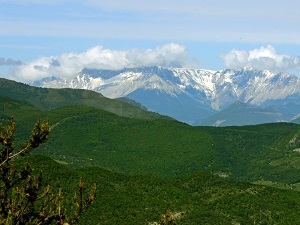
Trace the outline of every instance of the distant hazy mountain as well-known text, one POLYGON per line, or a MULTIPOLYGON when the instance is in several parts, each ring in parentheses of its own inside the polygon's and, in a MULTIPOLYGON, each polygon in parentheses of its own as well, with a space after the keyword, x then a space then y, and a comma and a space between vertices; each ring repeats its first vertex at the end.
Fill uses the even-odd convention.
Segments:
POLYGON ((99 92, 105 96, 111 98, 127 97, 139 102, 150 110, 162 114, 168 115, 178 120, 191 124, 197 124, 201 120, 203 125, 206 117, 209 121, 209 117, 215 115, 215 120, 224 120, 228 121, 233 120, 230 124, 237 125, 251 124, 255 121, 260 123, 282 121, 290 121, 294 115, 300 114, 300 80, 297 76, 285 73, 280 73, 276 74, 269 71, 258 71, 250 69, 234 70, 223 70, 217 71, 198 69, 147 67, 145 68, 138 68, 124 69, 119 71, 97 70, 91 70, 85 69, 74 77, 66 79, 62 79, 54 77, 42 79, 33 83, 33 85, 42 87, 87 89, 99 92), (247 107, 235 107, 234 114, 228 114, 228 109, 224 112, 219 112, 238 101, 242 103, 247 103, 247 107), (240 115, 241 112, 242 117, 234 119, 234 115, 240 115), (222 118, 217 118, 218 115, 222 115, 222 118))
POLYGON ((296 116, 296 118, 291 121, 293 123, 300 124, 300 116, 298 116, 300 115, 296 116))
POLYGON ((253 125, 265 123, 278 122, 286 121, 290 120, 291 116, 288 112, 274 106, 271 106, 263 108, 257 108, 249 104, 238 101, 223 110, 222 110, 214 115, 199 121, 196 125, 209 126, 222 126, 245 125, 253 125))

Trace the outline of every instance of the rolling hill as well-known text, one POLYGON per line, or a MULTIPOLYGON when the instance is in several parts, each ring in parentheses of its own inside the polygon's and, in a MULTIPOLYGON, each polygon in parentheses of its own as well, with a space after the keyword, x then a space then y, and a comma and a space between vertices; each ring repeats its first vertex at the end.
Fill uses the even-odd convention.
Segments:
POLYGON ((0 77, 0 94, 21 101, 25 102, 34 106, 42 110, 48 110, 60 107, 67 106, 89 106, 103 109, 121 116, 130 117, 147 118, 149 119, 163 117, 156 113, 150 112, 130 104, 130 101, 126 102, 107 98, 98 93, 91 91, 86 90, 68 89, 63 89, 39 88, 31 86, 21 83, 1 78, 0 77))
POLYGON ((51 159, 44 156, 33 155, 32 160, 35 166, 35 171, 43 170, 43 184, 50 184, 54 194, 61 186, 64 196, 65 204, 68 208, 66 200, 72 199, 79 177, 82 176, 87 188, 96 181, 98 190, 95 200, 88 210, 84 212, 80 218, 79 224, 154 224, 160 220, 160 215, 170 210, 176 218, 177 224, 188 225, 195 224, 214 224, 218 225, 231 224, 268 224, 291 225, 300 220, 300 193, 292 190, 286 190, 232 181, 206 172, 195 172, 169 178, 162 178, 149 175, 136 175, 132 176, 101 169, 97 167, 90 167, 75 170, 55 162, 51 159))
MULTIPOLYGON (((12 107, 6 104, 0 104, 4 107, 2 117, 8 118, 13 114, 20 125, 19 130, 24 140, 32 126, 38 115, 44 118, 49 118, 51 127, 51 139, 39 149, 39 153, 47 155, 72 167, 96 166, 107 169, 132 174, 152 174, 162 176, 172 176, 185 173, 189 171, 206 170, 212 173, 225 175, 237 180, 254 182, 261 180, 291 184, 299 183, 298 174, 300 170, 299 154, 296 150, 300 147, 300 128, 298 124, 279 123, 250 126, 217 128, 211 127, 195 127, 154 114, 157 117, 135 118, 130 118, 117 115, 98 108, 101 103, 95 107, 77 105, 73 106, 67 106, 50 110, 42 110, 19 100, 12 101, 5 96, 2 101, 10 101, 14 104, 19 104, 22 110, 12 107)), ((36 92, 55 91, 37 88, 32 91, 32 96, 44 96, 36 92)), ((66 95, 71 96, 75 90, 65 88, 66 95)), ((36 99, 36 105, 41 105, 42 100, 36 99)), ((116 100, 108 100, 114 107, 116 100)), ((133 108, 148 113, 140 108, 128 105, 133 108)), ((27 90, 27 86, 20 86, 27 90)), ((124 104, 117 100, 117 104, 124 104)), ((14 93, 13 87, 10 92, 14 93)))
MULTIPOLYGON (((300 219, 299 213, 300 205, 300 181, 299 177, 300 167, 300 125, 288 123, 272 123, 253 126, 207 127, 195 127, 155 114, 145 111, 137 103, 138 107, 115 100, 96 101, 95 107, 84 102, 84 96, 95 94, 84 91, 68 89, 59 90, 34 88, 13 82, 10 88, 6 87, 5 91, 1 87, 0 102, 2 123, 13 115, 17 122, 17 136, 22 140, 26 140, 37 117, 49 118, 51 130, 49 140, 36 149, 32 157, 37 173, 41 168, 44 172, 44 182, 52 185, 54 191, 61 186, 70 199, 79 177, 83 176, 87 186, 95 181, 98 185, 98 195, 91 208, 82 215, 81 224, 148 224, 159 220, 161 214, 168 210, 179 216, 177 224, 251 224, 255 223, 268 224, 293 224, 300 219), (115 108, 115 104, 124 104, 133 110, 141 110, 141 113, 123 116, 102 109, 104 102, 107 108, 115 108), (49 92, 59 100, 55 101, 48 96, 49 92)), ((96 93, 97 99, 105 98, 96 93)))
POLYGON ((68 107, 49 111, 43 116, 51 118, 51 138, 47 144, 40 148, 39 152, 64 162, 73 167, 94 166, 131 174, 153 174, 161 176, 172 176, 195 170, 205 170, 218 174, 226 174, 234 179, 246 181, 268 180, 292 184, 299 182, 300 165, 296 162, 300 159, 299 153, 294 150, 300 147, 300 125, 284 123, 251 126, 218 128, 208 127, 192 127, 179 122, 161 119, 155 120, 148 120, 120 117, 104 111, 86 107, 68 107))

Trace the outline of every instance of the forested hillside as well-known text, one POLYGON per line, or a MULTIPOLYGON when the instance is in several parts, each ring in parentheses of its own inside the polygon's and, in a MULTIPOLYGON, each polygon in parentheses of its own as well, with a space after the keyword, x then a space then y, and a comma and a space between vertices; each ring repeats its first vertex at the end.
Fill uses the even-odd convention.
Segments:
POLYGON ((41 110, 48 110, 57 108, 65 106, 89 106, 102 109, 116 114, 122 116, 128 117, 145 118, 150 119, 164 117, 156 113, 149 112, 131 104, 129 104, 133 102, 129 100, 127 102, 118 100, 115 100, 107 98, 98 93, 92 91, 72 89, 62 89, 40 88, 35 87, 9 80, 0 78, 0 95, 12 98, 16 100, 21 101, 34 106, 41 110))
POLYGON ((267 180, 291 184, 299 182, 298 175, 300 171, 299 159, 300 155, 295 149, 299 148, 299 138, 300 126, 295 124, 282 123, 253 126, 215 128, 211 127, 193 127, 175 121, 165 120, 148 120, 120 117, 104 111, 86 107, 69 107, 44 112, 46 117, 51 118, 51 139, 38 151, 63 162, 73 167, 94 166, 131 174, 153 174, 161 176, 172 176, 195 170, 206 170, 213 173, 222 174, 238 180, 249 181, 267 180))
POLYGON ((50 183, 54 189, 62 186, 65 199, 71 199, 75 190, 79 176, 84 177, 85 184, 88 186, 96 182, 98 191, 95 200, 87 211, 80 217, 80 224, 147 224, 159 221, 162 214, 169 210, 175 217, 177 224, 214 224, 218 225, 231 224, 293 224, 300 219, 300 193, 290 190, 285 190, 244 183, 239 183, 204 172, 194 172, 168 178, 164 178, 147 175, 129 175, 101 169, 97 167, 89 167, 75 170, 63 165, 56 163, 52 160, 43 156, 34 156, 33 160, 36 170, 42 169, 44 173, 44 183, 50 183))
MULTIPOLYGON (((33 88, 30 93, 22 92, 22 87, 27 91, 32 87, 20 85, 20 93, 12 85, 9 92, 4 92, 2 88, 0 97, 1 123, 5 124, 13 115, 17 124, 18 145, 27 139, 38 116, 49 119, 50 129, 49 140, 36 149, 32 157, 35 173, 42 169, 45 184, 49 184, 55 190, 62 187, 67 199, 71 199, 80 176, 88 186, 96 181, 98 188, 96 199, 88 210, 81 215, 80 224, 147 224, 160 220, 160 215, 169 210, 175 215, 178 224, 292 224, 296 221, 300 221, 300 194, 299 190, 300 154, 300 124, 278 123, 250 126, 217 128, 213 127, 193 127, 162 116, 144 111, 138 106, 139 113, 124 117, 99 107, 106 102, 108 108, 115 108, 116 101, 99 96, 91 100, 95 105, 86 104, 84 99, 76 101, 77 96, 91 96, 95 93, 73 90, 53 90, 33 88), (60 107, 47 95, 52 92, 63 93, 65 103, 60 107), (39 96, 39 92, 47 93, 39 96), (48 97, 50 102, 44 102, 48 97), (71 98, 74 104, 69 104, 71 98), (48 107, 41 107, 44 103, 48 107)), ((131 108, 135 113, 137 107, 120 102, 124 106, 131 108)), ((68 209, 70 203, 66 203, 68 209)))

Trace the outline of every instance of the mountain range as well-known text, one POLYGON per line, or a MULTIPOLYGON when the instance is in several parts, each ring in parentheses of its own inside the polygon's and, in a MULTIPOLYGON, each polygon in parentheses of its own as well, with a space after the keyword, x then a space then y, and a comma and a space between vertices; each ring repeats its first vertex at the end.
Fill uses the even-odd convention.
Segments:
POLYGON ((126 68, 118 71, 104 70, 84 69, 79 73, 70 78, 49 77, 33 82, 32 85, 40 87, 86 89, 96 91, 109 98, 117 98, 126 97, 140 103, 150 111, 170 116, 180 121, 194 125, 226 126, 231 125, 244 125, 274 122, 290 121, 296 118, 300 113, 300 78, 294 75, 286 73, 273 73, 267 70, 259 71, 248 68, 237 70, 226 69, 217 71, 201 69, 171 68, 155 67, 142 67, 140 68, 126 68))

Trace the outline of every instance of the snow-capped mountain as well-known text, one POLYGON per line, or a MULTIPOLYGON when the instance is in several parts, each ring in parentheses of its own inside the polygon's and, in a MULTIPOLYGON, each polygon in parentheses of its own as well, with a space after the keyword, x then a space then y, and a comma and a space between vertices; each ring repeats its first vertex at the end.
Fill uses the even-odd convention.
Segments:
POLYGON ((150 67, 144 68, 131 68, 118 71, 98 70, 91 70, 85 69, 72 78, 62 79, 54 77, 42 79, 33 83, 34 86, 57 88, 77 88, 93 90, 101 93, 105 96, 111 98, 127 97, 139 102, 146 106, 149 110, 174 117, 175 119, 192 124, 201 119, 208 117, 238 101, 260 108, 276 105, 277 108, 282 108, 290 115, 295 115, 300 113, 300 80, 297 76, 285 73, 273 73, 269 71, 258 71, 248 68, 240 70, 224 70, 216 71, 200 69, 170 68, 150 67))

